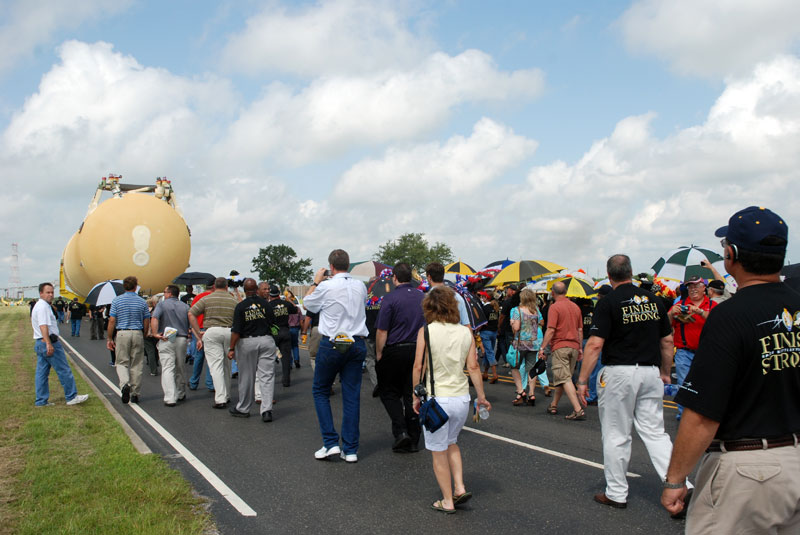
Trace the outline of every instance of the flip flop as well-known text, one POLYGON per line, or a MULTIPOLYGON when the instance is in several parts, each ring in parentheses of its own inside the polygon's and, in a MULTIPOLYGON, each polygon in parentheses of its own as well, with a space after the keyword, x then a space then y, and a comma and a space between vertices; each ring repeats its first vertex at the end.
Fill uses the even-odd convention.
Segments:
POLYGON ((468 491, 462 494, 454 496, 453 495, 453 500, 454 506, 460 505, 465 503, 469 501, 472 497, 472 493, 468 491))
POLYGON ((451 509, 447 509, 443 507, 442 502, 441 500, 438 500, 431 505, 431 509, 448 514, 455 514, 456 512, 455 508, 451 509))

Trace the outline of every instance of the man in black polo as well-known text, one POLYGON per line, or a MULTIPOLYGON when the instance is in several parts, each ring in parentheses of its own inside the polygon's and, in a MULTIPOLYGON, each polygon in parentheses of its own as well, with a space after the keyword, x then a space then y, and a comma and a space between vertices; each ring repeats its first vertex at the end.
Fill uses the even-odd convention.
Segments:
POLYGON ((672 513, 683 510, 690 494, 682 483, 702 456, 697 476, 697 490, 688 509, 686 533, 800 533, 800 389, 800 295, 779 280, 788 241, 788 227, 781 217, 767 209, 753 206, 733 214, 728 225, 717 230, 716 235, 723 238, 725 270, 737 281, 738 290, 731 298, 718 305, 706 321, 692 365, 675 401, 685 407, 664 485, 661 503, 672 513))
POLYGON ((416 349, 416 341, 419 330, 425 324, 422 309, 423 293, 411 285, 411 269, 407 263, 399 263, 393 267, 393 277, 396 288, 383 298, 376 325, 376 368, 380 398, 392 421, 392 431, 395 438, 392 448, 394 452, 416 452, 421 431, 418 415, 413 411, 412 384, 412 372, 416 349))
POLYGON ((291 383, 290 377, 293 361, 291 347, 291 335, 289 325, 289 316, 297 313, 297 308, 292 302, 282 299, 279 287, 273 284, 269 286, 269 299, 268 304, 274 317, 274 323, 278 328, 278 332, 275 337, 275 341, 279 349, 281 355, 282 375, 282 383, 284 387, 289 387, 291 383))
POLYGON ((254 400, 256 375, 259 377, 262 401, 260 410, 263 422, 273 421, 272 407, 273 401, 275 360, 278 352, 272 335, 273 316, 271 308, 266 300, 257 295, 258 285, 254 279, 248 278, 242 283, 246 298, 236 305, 231 330, 230 346, 227 353, 228 360, 236 357, 239 368, 238 390, 239 396, 238 404, 228 410, 234 417, 249 417, 254 400))
MULTIPOLYGON (((501 308, 498 320, 497 348, 496 355, 496 360, 505 359, 506 354, 511 344, 512 332, 510 328, 510 312, 512 308, 519 305, 518 289, 517 285, 512 284, 507 287, 505 293, 505 297, 501 303, 501 308)), ((508 367, 507 361, 503 367, 508 367)))

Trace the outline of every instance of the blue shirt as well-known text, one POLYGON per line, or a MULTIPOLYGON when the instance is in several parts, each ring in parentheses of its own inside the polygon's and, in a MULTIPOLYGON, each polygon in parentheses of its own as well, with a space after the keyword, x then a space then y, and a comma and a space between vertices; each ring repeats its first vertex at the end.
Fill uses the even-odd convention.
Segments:
POLYGON ((109 316, 116 318, 116 330, 123 330, 131 329, 135 330, 142 330, 144 326, 144 320, 150 318, 150 312, 145 301, 133 291, 129 291, 114 298, 111 305, 109 316))
POLYGON ((419 329, 425 325, 422 307, 422 302, 424 298, 424 294, 409 283, 402 283, 383 298, 376 324, 376 329, 383 330, 388 332, 386 343, 388 345, 403 343, 412 343, 416 342, 419 329))

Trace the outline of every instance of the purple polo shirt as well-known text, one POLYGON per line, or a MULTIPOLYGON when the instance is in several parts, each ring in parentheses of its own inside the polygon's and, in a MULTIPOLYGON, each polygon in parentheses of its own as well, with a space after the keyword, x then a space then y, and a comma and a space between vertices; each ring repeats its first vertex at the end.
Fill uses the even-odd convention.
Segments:
POLYGON ((388 331, 386 346, 400 343, 415 343, 419 329, 425 325, 422 307, 422 302, 424 298, 424 294, 409 283, 404 283, 399 285, 382 299, 381 305, 376 324, 376 329, 388 331))

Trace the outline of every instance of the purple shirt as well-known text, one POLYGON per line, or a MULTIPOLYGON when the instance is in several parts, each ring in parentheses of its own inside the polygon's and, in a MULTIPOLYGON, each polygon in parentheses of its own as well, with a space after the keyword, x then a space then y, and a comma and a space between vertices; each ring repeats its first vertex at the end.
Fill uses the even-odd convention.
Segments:
POLYGON ((419 329, 425 325, 422 307, 422 302, 424 298, 424 294, 409 283, 402 283, 382 299, 381 305, 376 324, 376 329, 388 331, 386 346, 400 343, 415 343, 419 329))

